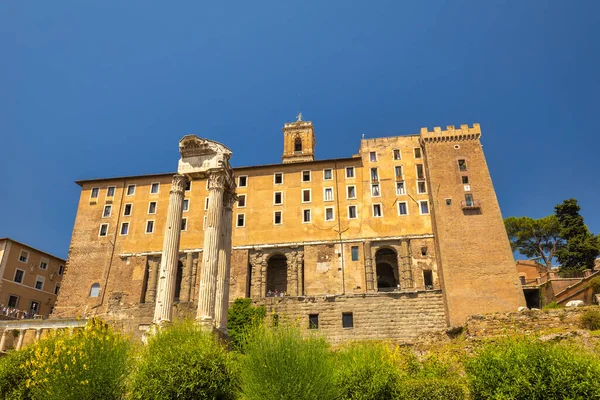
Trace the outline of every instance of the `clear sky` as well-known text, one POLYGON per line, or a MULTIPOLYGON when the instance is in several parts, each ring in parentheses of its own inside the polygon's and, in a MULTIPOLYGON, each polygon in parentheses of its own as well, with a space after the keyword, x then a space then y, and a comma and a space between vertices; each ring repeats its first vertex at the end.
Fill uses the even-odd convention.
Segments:
POLYGON ((65 258, 67 254, 79 195, 78 179, 176 171, 179 138, 190 132, 219 141, 233 149, 233 166, 281 162, 283 123, 292 121, 299 110, 314 123, 317 137, 317 158, 347 157, 357 152, 360 138, 417 133, 424 127, 481 123, 484 149, 504 216, 521 215, 540 217, 552 213, 554 205, 572 196, 579 200, 585 220, 592 232, 600 232, 600 137, 598 116, 600 112, 600 0, 428 1, 168 1, 0 1, 0 233, 65 258))

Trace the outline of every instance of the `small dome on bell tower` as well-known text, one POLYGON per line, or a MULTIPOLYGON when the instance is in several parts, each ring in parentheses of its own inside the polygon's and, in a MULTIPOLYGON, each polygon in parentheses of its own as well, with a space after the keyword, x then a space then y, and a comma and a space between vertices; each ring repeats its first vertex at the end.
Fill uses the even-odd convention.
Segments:
POLYGON ((282 159, 282 163, 289 163, 309 161, 313 161, 315 144, 314 129, 312 122, 302 120, 302 113, 299 113, 295 122, 284 124, 283 130, 284 136, 284 149, 282 159))

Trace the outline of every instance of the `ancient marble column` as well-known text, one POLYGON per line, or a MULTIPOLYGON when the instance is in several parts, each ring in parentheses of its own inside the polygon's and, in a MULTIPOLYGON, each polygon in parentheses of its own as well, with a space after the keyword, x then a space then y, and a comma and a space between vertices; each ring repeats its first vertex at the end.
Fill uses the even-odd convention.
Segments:
POLYGON ((186 255, 186 259, 184 265, 182 276, 182 279, 180 293, 180 303, 187 303, 190 301, 191 283, 192 272, 193 264, 193 253, 189 252, 186 255))
POLYGON ((36 329, 36 334, 35 338, 36 342, 40 340, 41 338, 42 333, 42 329, 36 329))
POLYGON ((177 270, 179 255, 179 248, 184 194, 187 178, 182 175, 176 174, 173 178, 172 187, 170 193, 169 204, 164 236, 161 264, 153 323, 159 326, 166 322, 171 322, 172 318, 172 308, 174 300, 177 270))
POLYGON ((222 220, 222 227, 221 241, 219 247, 218 268, 215 307, 215 327, 226 335, 227 331, 229 296, 230 276, 230 264, 232 248, 232 210, 236 197, 232 190, 224 193, 224 202, 222 220))
POLYGON ((19 330, 19 335, 16 347, 15 348, 16 350, 20 350, 21 349, 23 345, 24 339, 26 332, 26 330, 19 330))
POLYGON ((215 314, 215 306, 219 251, 219 246, 221 233, 223 210, 223 195, 226 184, 226 173, 223 171, 209 172, 208 182, 209 194, 209 205, 204 235, 203 260, 198 297, 198 306, 196 320, 207 330, 212 330, 215 314))
POLYGON ((158 280, 159 262, 156 260, 148 258, 147 262, 148 264, 148 276, 146 293, 145 302, 148 303, 154 303, 156 300, 156 296, 158 280))
POLYGON ((6 329, 3 331, 1 338, 0 336, 0 352, 4 351, 4 350, 6 343, 7 338, 10 330, 6 329))

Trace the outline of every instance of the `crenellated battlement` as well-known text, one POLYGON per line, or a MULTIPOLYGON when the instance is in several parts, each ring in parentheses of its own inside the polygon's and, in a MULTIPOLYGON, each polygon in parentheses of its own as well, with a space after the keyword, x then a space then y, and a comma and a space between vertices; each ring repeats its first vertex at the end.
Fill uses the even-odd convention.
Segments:
POLYGON ((462 124, 459 129, 452 125, 446 127, 446 131, 439 127, 434 127, 434 131, 429 131, 427 127, 421 128, 420 135, 422 142, 460 141, 461 140, 476 140, 480 138, 481 134, 480 124, 475 122, 471 128, 468 124, 462 124))

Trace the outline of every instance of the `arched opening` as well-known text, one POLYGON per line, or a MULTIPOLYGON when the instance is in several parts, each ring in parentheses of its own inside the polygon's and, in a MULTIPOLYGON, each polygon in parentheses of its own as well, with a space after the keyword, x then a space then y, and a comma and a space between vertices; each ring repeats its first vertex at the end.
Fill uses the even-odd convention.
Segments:
POLYGON ((297 137, 294 142, 294 151, 298 152, 299 150, 301 153, 302 149, 302 142, 301 138, 297 137))
POLYGON ((375 255, 376 265, 377 287, 377 291, 393 291, 399 287, 397 253, 393 250, 388 248, 378 249, 375 255))
POLYGON ((183 271, 183 263, 180 261, 178 261, 176 277, 175 291, 174 300, 175 302, 179 302, 179 300, 180 302, 183 271))
POLYGON ((89 297, 98 297, 100 292, 100 284, 98 283, 94 283, 91 287, 89 295, 89 297))
POLYGON ((270 257, 267 263, 266 290, 265 296, 279 296, 283 293, 287 293, 287 260, 285 256, 281 254, 277 254, 270 257))

